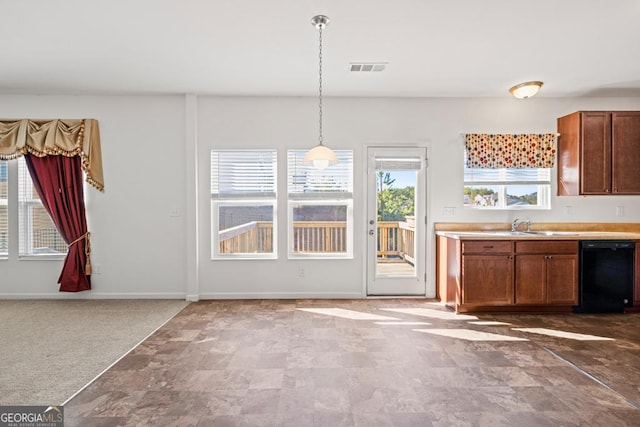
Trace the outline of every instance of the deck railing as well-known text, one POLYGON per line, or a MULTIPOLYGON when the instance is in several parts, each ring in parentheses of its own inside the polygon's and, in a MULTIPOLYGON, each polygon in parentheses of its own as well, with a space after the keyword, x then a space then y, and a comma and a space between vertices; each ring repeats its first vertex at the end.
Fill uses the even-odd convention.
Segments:
POLYGON ((414 241, 415 227, 407 222, 379 221, 378 224, 378 235, 377 257, 386 260, 394 260, 398 258, 414 263, 415 255, 414 241))
MULTIPOLYGON (((298 221, 293 223, 293 250, 297 253, 343 253, 347 251, 346 228, 346 222, 324 221, 298 221)), ((267 221, 254 221, 219 231, 219 247, 220 253, 268 253, 273 251, 273 232, 272 223, 267 221)), ((411 222, 378 221, 378 230, 377 255, 379 259, 387 261, 402 260, 413 263, 415 256, 414 242, 415 228, 411 222)))
POLYGON ((253 221, 238 226, 232 227, 219 231, 219 249, 220 253, 268 253, 273 251, 273 246, 272 223, 267 221, 253 221))

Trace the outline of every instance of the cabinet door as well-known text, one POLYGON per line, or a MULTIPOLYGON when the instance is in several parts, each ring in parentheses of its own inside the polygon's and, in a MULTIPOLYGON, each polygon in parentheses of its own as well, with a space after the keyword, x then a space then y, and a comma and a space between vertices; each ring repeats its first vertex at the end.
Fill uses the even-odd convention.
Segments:
POLYGON ((517 255, 515 258, 515 304, 545 304, 547 299, 546 290, 547 256, 535 254, 537 255, 517 255))
POLYGON ((581 140, 582 140, 580 161, 581 189, 580 194, 610 194, 612 186, 611 181, 611 113, 607 112, 582 112, 581 140))
POLYGON ((567 304, 574 305, 578 304, 578 255, 549 255, 546 260, 547 270, 546 275, 547 279, 546 290, 548 304, 567 304))
POLYGON ((613 194, 640 194, 640 153, 640 112, 614 112, 612 115, 612 170, 613 194))
POLYGON ((506 305, 513 304, 513 256, 509 255, 462 255, 462 304, 499 305, 506 305))

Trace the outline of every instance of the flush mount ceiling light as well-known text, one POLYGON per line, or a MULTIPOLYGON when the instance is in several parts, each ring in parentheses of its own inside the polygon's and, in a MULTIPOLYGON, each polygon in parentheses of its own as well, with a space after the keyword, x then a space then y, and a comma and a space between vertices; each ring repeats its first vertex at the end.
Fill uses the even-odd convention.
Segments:
POLYGON ((516 85, 509 89, 509 90, 515 98, 521 99, 525 99, 534 96, 539 90, 543 84, 542 82, 538 81, 531 81, 516 85))
POLYGON ((318 29, 319 33, 319 120, 319 144, 314 147, 307 152, 303 160, 303 164, 310 164, 319 169, 323 169, 331 165, 337 164, 338 160, 335 152, 323 144, 323 137, 322 133, 323 129, 322 90, 322 30, 329 24, 329 18, 323 15, 318 15, 312 18, 311 22, 314 27, 318 29))

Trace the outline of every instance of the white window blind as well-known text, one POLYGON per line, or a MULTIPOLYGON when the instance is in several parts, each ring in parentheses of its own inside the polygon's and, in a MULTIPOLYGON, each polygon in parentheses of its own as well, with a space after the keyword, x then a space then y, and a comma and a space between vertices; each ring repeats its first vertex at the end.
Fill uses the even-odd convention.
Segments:
POLYGON ((464 168, 464 181, 465 185, 550 185, 550 169, 546 168, 532 168, 512 169, 508 168, 502 169, 464 168))
POLYGON ((353 150, 335 150, 339 163, 322 170, 318 169, 311 165, 303 165, 303 159, 307 150, 288 150, 288 190, 289 198, 298 200, 307 199, 330 198, 337 199, 352 198, 353 186, 353 150))
POLYGON ((38 255, 62 255, 66 253, 68 249, 67 245, 58 232, 49 215, 44 208, 35 189, 23 157, 18 160, 18 180, 19 228, 19 255, 23 256, 38 255))
POLYGON ((212 198, 222 199, 227 198, 271 198, 275 197, 277 185, 276 179, 277 163, 277 155, 276 150, 211 150, 211 188, 212 198))
POLYGON ((420 170, 422 167, 422 160, 418 157, 395 158, 391 158, 375 157, 375 170, 380 171, 411 171, 420 170))
POLYGON ((8 178, 8 166, 6 161, 0 161, 0 256, 4 256, 8 255, 8 178))

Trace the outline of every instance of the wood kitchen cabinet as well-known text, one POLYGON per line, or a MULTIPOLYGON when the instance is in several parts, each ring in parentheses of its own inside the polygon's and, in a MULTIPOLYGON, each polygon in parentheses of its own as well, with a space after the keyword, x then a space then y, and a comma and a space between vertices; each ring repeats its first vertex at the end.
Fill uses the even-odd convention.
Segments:
POLYGON ((640 195, 640 170, 637 166, 640 162, 640 111, 579 111, 557 119, 557 129, 560 134, 558 141, 558 195, 640 195))
POLYGON ((462 243, 462 264, 461 279, 462 283, 461 296, 461 303, 466 305, 470 304, 491 305, 508 305, 513 304, 513 265, 512 242, 506 241, 471 241, 462 243))
POLYGON ((437 282, 438 295, 442 302, 455 308, 456 312, 516 312, 520 311, 551 312, 570 312, 573 306, 578 304, 578 240, 467 240, 437 236, 437 282))
POLYGON ((578 241, 516 241, 515 246, 515 304, 520 305, 578 305, 578 241))

